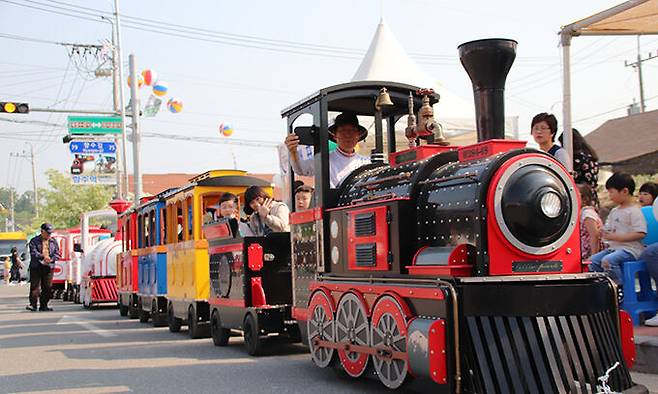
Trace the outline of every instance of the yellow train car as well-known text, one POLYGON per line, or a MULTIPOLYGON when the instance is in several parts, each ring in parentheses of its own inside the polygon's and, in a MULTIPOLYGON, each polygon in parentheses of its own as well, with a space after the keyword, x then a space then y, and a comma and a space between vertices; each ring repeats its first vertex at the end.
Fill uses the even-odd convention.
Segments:
POLYGON ((182 325, 187 325, 190 338, 209 336, 209 306, 208 302, 210 283, 208 244, 202 230, 202 226, 208 219, 207 212, 218 205, 221 195, 227 192, 235 194, 242 205, 245 190, 250 186, 256 185, 271 193, 273 189, 269 183, 261 179, 247 175, 245 171, 233 170, 212 170, 190 179, 190 184, 163 195, 166 207, 163 223, 165 229, 167 250, 167 277, 168 323, 170 331, 179 332, 182 325))

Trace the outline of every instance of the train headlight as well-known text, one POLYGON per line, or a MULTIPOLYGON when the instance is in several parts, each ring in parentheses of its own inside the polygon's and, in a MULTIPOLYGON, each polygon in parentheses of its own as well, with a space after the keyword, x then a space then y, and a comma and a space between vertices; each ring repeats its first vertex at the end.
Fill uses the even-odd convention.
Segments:
POLYGON ((540 207, 543 214, 550 218, 555 218, 559 216, 561 212, 562 208, 562 203, 559 195, 554 192, 547 192, 541 196, 540 201, 540 207))
POLYGON ((519 159, 503 170, 494 194, 494 209, 497 223, 505 238, 515 247, 529 254, 542 255, 556 250, 566 243, 573 232, 578 219, 577 199, 570 176, 552 161, 543 157, 529 157, 519 159))

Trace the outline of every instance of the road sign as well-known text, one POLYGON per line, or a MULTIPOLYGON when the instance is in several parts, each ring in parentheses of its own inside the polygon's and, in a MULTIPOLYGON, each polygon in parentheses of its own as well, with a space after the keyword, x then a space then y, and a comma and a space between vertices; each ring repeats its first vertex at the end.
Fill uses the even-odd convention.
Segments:
POLYGON ((121 117, 115 116, 68 116, 68 128, 70 134, 120 134, 122 130, 121 117))
POLYGON ((75 185, 111 185, 116 184, 116 152, 117 148, 115 143, 111 141, 92 141, 94 140, 80 141, 78 140, 69 142, 69 148, 71 153, 72 159, 70 170, 71 178, 71 183, 75 185))
POLYGON ((116 145, 114 142, 98 141, 72 141, 69 143, 70 153, 89 154, 99 153, 102 154, 116 154, 116 145))

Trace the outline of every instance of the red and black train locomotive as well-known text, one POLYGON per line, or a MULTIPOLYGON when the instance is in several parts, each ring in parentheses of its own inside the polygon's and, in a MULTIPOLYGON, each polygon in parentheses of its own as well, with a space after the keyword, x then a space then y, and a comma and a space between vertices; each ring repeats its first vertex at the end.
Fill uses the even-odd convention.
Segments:
MULTIPOLYGON (((225 345, 233 332, 243 331, 248 352, 257 355, 270 334, 285 335, 308 345, 315 365, 336 368, 353 377, 373 375, 392 390, 412 381, 429 383, 422 386, 436 392, 545 392, 598 392, 599 378, 610 372, 606 385, 619 392, 646 392, 632 381, 628 370, 633 361, 632 326, 618 305, 615 284, 602 274, 589 273, 581 260, 578 221, 579 200, 572 177, 551 155, 525 147, 525 142, 504 140, 504 81, 515 57, 516 41, 495 39, 470 42, 459 46, 461 60, 473 82, 479 143, 469 146, 449 146, 433 143, 397 151, 396 124, 424 106, 439 103, 440 95, 408 85, 389 82, 355 82, 326 88, 283 111, 290 133, 299 133, 301 143, 314 146, 315 200, 312 209, 290 213, 291 232, 241 238, 235 223, 220 221, 203 227, 209 244, 211 329, 215 345, 225 345), (329 114, 349 111, 371 121, 375 135, 372 163, 355 170, 335 189, 329 187, 329 114), (387 88, 388 99, 379 102, 381 88, 387 88)), ((436 130, 433 124, 420 124, 424 130, 436 130)))

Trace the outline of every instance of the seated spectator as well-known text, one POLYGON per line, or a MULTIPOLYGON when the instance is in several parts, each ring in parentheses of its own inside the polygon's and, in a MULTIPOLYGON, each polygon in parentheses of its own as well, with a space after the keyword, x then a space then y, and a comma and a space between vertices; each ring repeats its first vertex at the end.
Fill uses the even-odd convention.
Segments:
POLYGON ((635 184, 631 176, 623 173, 615 173, 606 181, 606 188, 610 198, 617 206, 611 210, 602 233, 602 238, 607 244, 607 248, 591 257, 590 271, 607 272, 616 283, 621 285, 621 267, 624 262, 637 260, 644 248, 641 242, 647 232, 646 222, 640 209, 634 205, 633 196, 635 184))
POLYGON ((307 209, 311 206, 311 202, 313 197, 314 188, 310 186, 303 184, 296 188, 295 195, 295 211, 302 211, 307 209))
POLYGON ((573 167, 567 151, 555 143, 555 139, 557 131, 557 120, 554 115, 546 113, 540 113, 533 118, 531 124, 531 133, 535 141, 539 145, 539 149, 553 156, 571 173, 573 167))
POLYGON ((653 205, 654 201, 658 196, 658 184, 654 182, 646 182, 641 186, 639 190, 638 201, 642 207, 651 206, 653 205))
POLYGON ((249 228, 254 236, 261 236, 266 235, 272 232, 285 232, 290 231, 289 218, 290 209, 284 203, 274 200, 261 188, 257 186, 250 186, 245 193, 245 203, 244 210, 245 214, 250 215, 249 228))
MULTIPOLYGON (((333 125, 328 128, 330 140, 336 142, 337 148, 329 153, 329 182, 331 188, 337 188, 346 177, 354 170, 366 164, 370 163, 370 159, 357 153, 355 149, 359 141, 364 140, 367 136, 367 129, 359 124, 357 116, 354 114, 345 112, 337 116, 333 125)), ((285 138, 285 143, 289 151, 291 168, 299 175, 314 176, 314 159, 302 160, 297 156, 297 148, 299 145, 299 138, 295 133, 291 133, 285 138)))
POLYGON ((581 210, 580 221, 581 247, 581 253, 582 259, 586 259, 602 250, 603 246, 601 239, 601 229, 603 225, 594 204, 593 192, 590 186, 586 184, 579 184, 578 189, 580 193, 582 206, 581 210))
MULTIPOLYGON (((658 198, 654 198, 653 206, 646 206, 641 208, 647 222, 647 236, 642 240, 647 247, 639 258, 646 263, 648 272, 653 280, 658 286, 658 198)), ((658 327, 658 313, 655 316, 649 319, 645 320, 644 324, 648 326, 658 327)))

